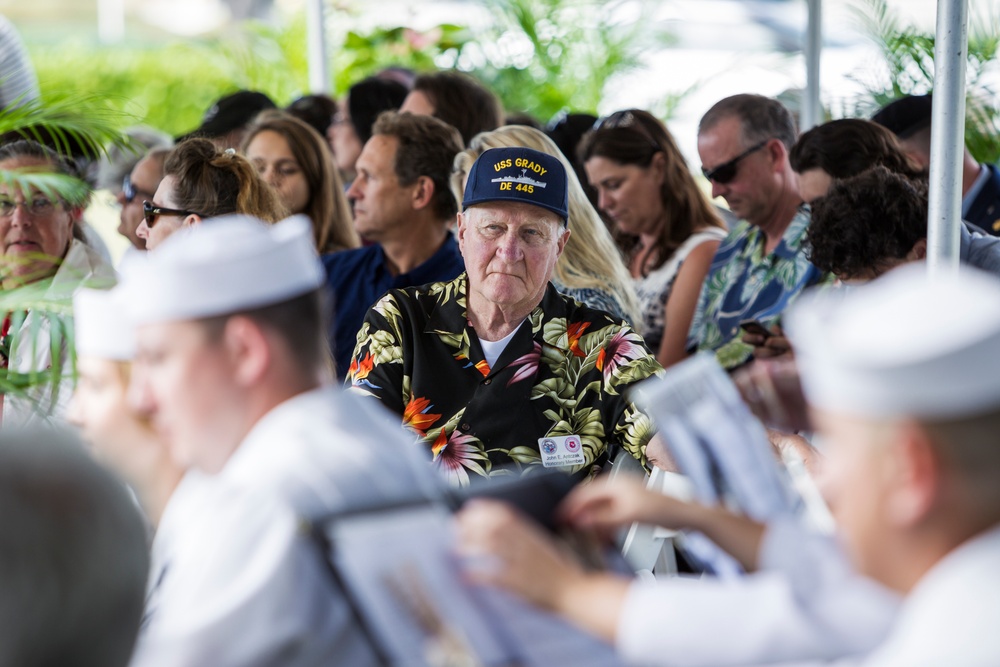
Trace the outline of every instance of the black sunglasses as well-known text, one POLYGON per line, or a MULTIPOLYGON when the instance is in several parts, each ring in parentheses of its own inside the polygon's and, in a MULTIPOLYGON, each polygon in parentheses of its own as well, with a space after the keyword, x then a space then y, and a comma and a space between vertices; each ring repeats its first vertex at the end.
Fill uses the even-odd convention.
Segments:
POLYGON ((122 192, 124 196, 125 203, 129 204, 133 202, 139 194, 146 194, 151 196, 154 194, 152 193, 140 190, 133 183, 129 174, 126 174, 123 180, 122 187, 122 192))
POLYGON ((200 213, 192 211, 174 209, 157 206, 148 201, 143 201, 143 216, 148 228, 152 228, 155 224, 157 218, 161 215, 173 215, 181 217, 185 217, 191 215, 196 215, 200 217, 205 217, 200 213))
POLYGON ((770 139, 766 139, 750 148, 732 159, 710 170, 708 170, 702 167, 702 172, 705 178, 720 184, 727 184, 735 178, 739 162, 746 157, 756 151, 764 147, 770 139))

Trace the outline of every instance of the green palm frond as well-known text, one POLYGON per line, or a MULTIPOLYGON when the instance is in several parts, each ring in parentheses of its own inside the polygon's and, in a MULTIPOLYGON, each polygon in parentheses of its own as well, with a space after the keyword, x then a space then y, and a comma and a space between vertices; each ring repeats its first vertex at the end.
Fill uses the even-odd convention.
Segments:
POLYGON ((70 176, 48 172, 41 172, 34 169, 18 169, 14 170, 0 169, 0 185, 5 186, 9 191, 18 190, 25 193, 25 199, 30 202, 32 198, 32 193, 37 192, 53 200, 62 200, 71 206, 80 206, 86 204, 90 191, 89 186, 79 179, 70 176))
POLYGON ((70 155, 72 147, 78 146, 87 157, 94 158, 104 155, 110 144, 129 149, 131 145, 121 130, 131 115, 113 106, 113 100, 94 94, 73 94, 69 95, 50 95, 44 100, 32 100, 0 110, 0 134, 15 133, 25 138, 41 141, 46 135, 51 137, 57 151, 70 155))
POLYGON ((42 311, 58 315, 70 315, 72 311, 71 299, 64 294, 53 294, 51 289, 52 279, 47 278, 13 289, 5 289, 0 292, 0 313, 35 311, 42 311))
MULTIPOLYGON (((850 116, 869 116, 880 107, 905 95, 919 95, 931 92, 934 84, 934 62, 935 34, 904 22, 897 11, 890 7, 887 0, 856 0, 853 10, 860 26, 879 50, 883 66, 882 71, 867 67, 849 77, 862 85, 864 93, 844 106, 844 114, 850 116)), ((1000 109, 991 79, 997 72, 997 56, 1000 51, 1000 18, 991 7, 972 6, 970 12, 966 80, 967 110, 965 134, 967 146, 974 157, 981 162, 996 162, 1000 157, 1000 109)))

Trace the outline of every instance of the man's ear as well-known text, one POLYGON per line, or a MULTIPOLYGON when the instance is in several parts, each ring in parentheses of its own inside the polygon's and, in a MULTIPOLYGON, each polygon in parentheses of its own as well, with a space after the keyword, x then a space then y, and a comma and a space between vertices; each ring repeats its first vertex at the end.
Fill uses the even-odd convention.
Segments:
POLYGON ((768 157, 772 160, 773 170, 777 172, 784 171, 787 164, 787 156, 788 152, 785 146, 780 140, 772 138, 767 143, 764 148, 767 153, 768 157))
POLYGON ((201 224, 202 220, 201 216, 194 214, 189 214, 182 222, 182 227, 189 227, 199 225, 201 224))
POLYGON ((224 328, 222 344, 230 366, 233 370, 233 380, 241 387, 251 386, 260 381, 272 362, 272 353, 266 333, 257 323, 245 316, 233 316, 228 319, 224 328))
POLYGON ((464 247, 464 237, 468 227, 468 221, 467 214, 461 211, 457 213, 457 238, 460 252, 462 252, 464 247))
POLYGON ((558 252, 557 257, 561 256, 561 255, 565 248, 565 246, 572 232, 567 227, 563 227, 560 222, 558 245, 558 252))
POLYGON ((418 177, 413 185, 413 190, 411 200, 411 204, 414 210, 420 210, 429 206, 435 193, 435 185, 433 181, 430 177, 422 175, 418 177))
POLYGON ((926 430, 917 423, 910 421, 899 425, 898 436, 887 447, 883 454, 888 457, 886 469, 889 476, 885 504, 888 520, 895 525, 906 528, 920 524, 934 508, 939 498, 941 488, 942 470, 940 459, 926 430))
POLYGON ((927 244, 927 239, 924 238, 917 241, 906 256, 906 261, 912 261, 923 260, 926 258, 927 244))

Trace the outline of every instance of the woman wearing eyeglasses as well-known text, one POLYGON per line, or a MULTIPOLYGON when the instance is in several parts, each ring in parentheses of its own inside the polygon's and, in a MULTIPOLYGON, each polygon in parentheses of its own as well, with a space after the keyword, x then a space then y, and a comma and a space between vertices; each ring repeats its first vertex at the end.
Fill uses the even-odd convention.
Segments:
POLYGON ((248 130, 240 149, 257 169, 261 176, 274 188, 289 214, 304 214, 312 220, 315 244, 321 255, 359 247, 360 240, 354 228, 351 210, 327 143, 315 130, 299 120, 279 111, 263 112, 248 130))
MULTIPOLYGON (((74 292, 87 283, 111 283, 114 279, 114 272, 98 253, 74 237, 74 227, 90 194, 90 188, 79 178, 75 164, 35 141, 19 140, 0 146, 0 172, 16 174, 20 184, 4 183, 0 186, 0 238, 3 250, 0 268, 3 291, 15 302, 11 291, 30 286, 38 292, 21 291, 29 302, 67 305, 74 292)), ((30 306, 10 312, 0 311, 0 374, 4 381, 0 396, 2 423, 4 427, 23 426, 60 419, 64 414, 73 385, 65 344, 64 322, 47 308, 30 306)))
POLYGON ((701 289, 719 242, 725 237, 725 229, 710 202, 698 186, 676 144, 664 125, 647 111, 632 109, 614 113, 601 121, 582 139, 579 151, 590 184, 597 190, 599 207, 613 222, 637 291, 643 316, 643 336, 650 348, 657 351, 657 359, 665 367, 684 359, 687 336, 701 289))
POLYGON ((183 227, 199 224, 206 219, 236 213, 251 215, 267 222, 275 222, 285 216, 285 210, 273 188, 263 181, 252 164, 232 149, 221 151, 210 141, 198 137, 182 142, 168 155, 164 165, 164 175, 151 201, 143 201, 143 221, 137 230, 137 235, 145 240, 147 250, 153 250, 174 232, 183 227))

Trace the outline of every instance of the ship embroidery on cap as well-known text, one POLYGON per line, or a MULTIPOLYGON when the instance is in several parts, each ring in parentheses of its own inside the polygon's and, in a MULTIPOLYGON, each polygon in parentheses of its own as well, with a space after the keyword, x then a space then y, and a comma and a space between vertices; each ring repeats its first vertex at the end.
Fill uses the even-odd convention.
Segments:
POLYGON ((527 169, 521 169, 522 173, 521 176, 507 176, 491 179, 493 183, 513 182, 545 188, 547 184, 543 182, 537 181, 527 176, 527 169))

